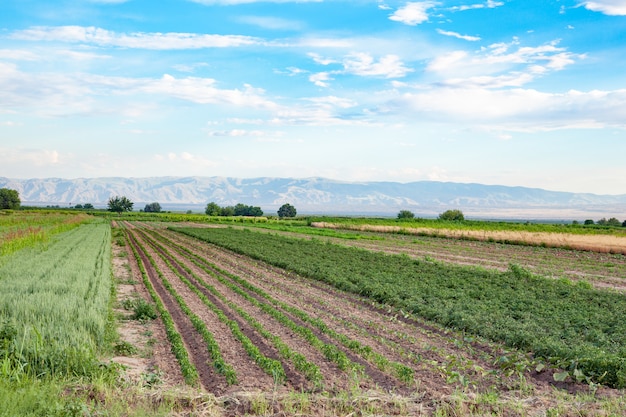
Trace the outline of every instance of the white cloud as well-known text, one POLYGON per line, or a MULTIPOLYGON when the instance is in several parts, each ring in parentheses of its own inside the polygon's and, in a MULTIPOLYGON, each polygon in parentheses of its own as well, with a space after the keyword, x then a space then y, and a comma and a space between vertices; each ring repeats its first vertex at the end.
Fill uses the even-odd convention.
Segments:
POLYGON ((454 11, 463 11, 477 9, 490 8, 494 8, 499 7, 505 5, 503 4, 505 3, 492 0, 488 0, 486 3, 482 4, 478 4, 466 5, 450 7, 449 10, 454 11))
POLYGON ((0 49, 0 59, 20 61, 37 61, 41 59, 39 55, 31 51, 20 50, 6 49, 0 49))
POLYGON ((534 132, 576 128, 597 129, 609 127, 626 129, 626 123, 623 118, 626 111, 626 90, 581 92, 573 90, 565 93, 548 93, 527 89, 492 90, 481 88, 445 88, 434 88, 416 93, 406 93, 395 103, 398 109, 409 108, 413 115, 447 123, 452 120, 478 126, 492 126, 494 130, 507 131, 534 132))
POLYGON ((32 41, 48 41, 78 43, 83 43, 104 46, 140 49, 159 50, 195 49, 208 48, 236 47, 263 44, 262 40, 253 37, 234 35, 220 35, 185 33, 150 33, 136 32, 127 34, 115 32, 95 27, 69 26, 47 27, 40 26, 14 32, 8 36, 13 39, 32 41))
POLYGON ((493 44, 472 54, 462 50, 454 51, 438 56, 429 63, 426 70, 444 77, 442 83, 447 84, 462 85, 465 79, 468 86, 477 85, 486 87, 489 80, 493 80, 495 89, 504 86, 518 86, 533 81, 536 77, 548 74, 549 72, 562 70, 579 59, 585 59, 584 55, 573 54, 560 47, 554 42, 534 47, 520 47, 518 42, 493 44))
POLYGON ((609 15, 623 16, 626 15, 626 0, 596 0, 592 1, 583 1, 582 4, 585 8, 589 10, 603 13, 609 15))
POLYGON ((388 18, 391 20, 396 21, 413 26, 420 24, 428 20, 428 10, 436 6, 438 3, 431 1, 426 1, 422 2, 408 2, 405 6, 398 9, 388 18))
POLYGON ((471 41, 478 41, 482 39, 479 37, 466 35, 462 35, 456 32, 449 31, 445 31, 441 29, 437 29, 437 32, 442 35, 447 36, 453 37, 464 40, 471 41))
POLYGON ((309 76, 309 81, 316 85, 317 86, 325 88, 329 87, 329 83, 327 81, 333 80, 332 79, 328 72, 319 72, 321 73, 316 73, 309 76))
POLYGON ((265 132, 258 130, 231 129, 233 130, 213 131, 209 132, 209 136, 218 137, 256 137, 265 136, 265 132))
POLYGON ((260 27, 265 29, 278 30, 299 30, 304 26, 302 22, 274 17, 266 16, 242 16, 236 19, 243 23, 260 27))
POLYGON ((413 69, 406 67, 397 55, 387 55, 380 58, 378 62, 368 53, 354 53, 345 57, 343 61, 344 71, 346 73, 363 76, 380 76, 386 78, 400 78, 406 76, 406 74, 413 71, 413 69))

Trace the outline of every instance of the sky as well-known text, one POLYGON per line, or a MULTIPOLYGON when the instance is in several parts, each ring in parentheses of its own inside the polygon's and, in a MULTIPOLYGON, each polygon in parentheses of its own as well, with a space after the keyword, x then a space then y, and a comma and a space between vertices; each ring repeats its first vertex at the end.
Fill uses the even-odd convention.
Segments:
POLYGON ((448 0, 434 1, 350 0, 1 0, 0 5, 0 176, 11 178, 58 178, 198 176, 326 178, 344 181, 444 181, 533 187, 551 190, 603 194, 626 194, 626 0, 448 0))

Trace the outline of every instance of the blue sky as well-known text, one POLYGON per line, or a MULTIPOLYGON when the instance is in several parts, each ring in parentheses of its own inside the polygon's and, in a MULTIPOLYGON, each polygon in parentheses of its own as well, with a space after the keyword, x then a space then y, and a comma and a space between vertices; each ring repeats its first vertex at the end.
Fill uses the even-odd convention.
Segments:
POLYGON ((321 0, 316 1, 190 0, 3 0, 0 4, 0 175, 11 178, 147 176, 322 177, 348 181, 408 181, 431 180, 537 187, 553 190, 626 195, 626 0, 457 0, 453 1, 321 0))

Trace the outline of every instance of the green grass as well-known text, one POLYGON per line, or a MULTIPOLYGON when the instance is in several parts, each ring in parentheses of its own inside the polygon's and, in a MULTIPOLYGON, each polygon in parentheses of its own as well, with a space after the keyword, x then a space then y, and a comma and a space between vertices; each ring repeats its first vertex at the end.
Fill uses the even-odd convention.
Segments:
POLYGON ((626 387, 626 323, 623 319, 626 315, 626 298, 621 294, 574 285, 570 281, 549 279, 533 275, 516 265, 506 272, 490 271, 411 259, 407 256, 387 255, 325 243, 232 229, 194 229, 176 229, 177 230, 263 261, 333 285, 343 290, 363 295, 445 325, 479 335, 529 352, 571 372, 614 387, 626 387))
POLYGON ((21 211, 4 211, 0 210, 0 257, 6 255, 10 254, 25 248, 48 242, 53 235, 68 231, 82 224, 90 222, 92 219, 87 215, 83 213, 72 213, 56 211, 31 211, 27 210, 21 211))
POLYGON ((47 248, 35 247, 22 250, 4 258, 0 270, 0 361, 5 365, 0 374, 27 374, 33 376, 89 375, 99 372, 98 354, 106 349, 111 330, 108 324, 111 292, 110 247, 110 228, 108 224, 99 221, 82 225, 67 232, 55 235, 47 248))

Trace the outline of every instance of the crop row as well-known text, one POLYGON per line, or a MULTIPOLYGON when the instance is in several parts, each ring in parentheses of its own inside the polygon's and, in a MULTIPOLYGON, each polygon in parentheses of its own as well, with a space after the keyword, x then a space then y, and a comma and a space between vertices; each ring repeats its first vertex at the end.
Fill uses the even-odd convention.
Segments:
MULTIPOLYGON (((322 342, 311 329, 315 329, 321 333, 334 339, 346 348, 372 363, 380 370, 389 374, 408 384, 413 382, 413 370, 403 364, 391 361, 371 348, 334 330, 319 319, 312 317, 301 310, 276 299, 247 280, 219 268, 206 259, 195 254, 184 247, 168 241, 168 246, 175 248, 181 255, 191 260, 194 264, 220 283, 288 328, 305 339, 312 346, 317 349, 329 360, 335 363, 342 370, 351 370, 358 373, 363 373, 363 366, 350 360, 342 350, 335 344, 322 342), (299 320, 302 324, 295 323, 299 320)), ((303 371, 310 380, 311 368, 301 368, 297 362, 296 368, 303 371)), ((204 282, 202 284, 216 294, 215 288, 204 282)), ((233 303, 229 302, 230 307, 239 310, 233 303)), ((159 239, 158 234, 152 235, 159 239)))
POLYGON ((416 260, 403 256, 381 254, 324 243, 231 229, 177 228, 177 230, 246 255, 330 284, 344 290, 363 295, 434 321, 497 341, 501 341, 513 347, 532 352, 536 357, 545 359, 578 375, 582 373, 591 380, 617 387, 626 387, 626 323, 621 319, 626 312, 626 299, 620 294, 597 290, 536 276, 514 265, 508 272, 488 271, 416 260))
POLYGON ((91 375, 99 369, 97 357, 104 349, 112 333, 109 314, 111 298, 110 245, 110 226, 100 220, 75 228, 68 232, 57 234, 47 248, 36 247, 22 250, 4 257, 0 270, 0 360, 4 374, 26 374, 36 376, 91 375))

